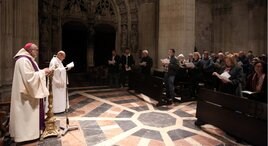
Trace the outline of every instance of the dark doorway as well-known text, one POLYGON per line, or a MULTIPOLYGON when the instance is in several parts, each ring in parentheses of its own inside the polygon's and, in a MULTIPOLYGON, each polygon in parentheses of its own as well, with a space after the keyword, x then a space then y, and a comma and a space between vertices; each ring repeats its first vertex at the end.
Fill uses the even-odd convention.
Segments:
POLYGON ((94 44, 94 62, 95 66, 99 66, 106 65, 108 64, 108 60, 111 55, 112 50, 116 49, 115 48, 115 41, 116 35, 115 30, 111 25, 101 24, 100 24, 95 27, 94 44))
POLYGON ((69 23, 65 23, 62 28, 62 47, 66 54, 65 64, 69 63, 73 61, 75 65, 75 67, 69 72, 86 72, 87 62, 87 30, 85 26, 81 23, 77 22, 67 22, 69 23))

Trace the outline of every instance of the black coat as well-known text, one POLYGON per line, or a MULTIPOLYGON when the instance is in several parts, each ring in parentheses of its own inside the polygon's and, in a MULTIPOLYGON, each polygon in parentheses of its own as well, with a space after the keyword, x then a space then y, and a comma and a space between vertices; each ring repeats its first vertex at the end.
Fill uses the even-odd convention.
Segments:
MULTIPOLYGON (((219 91, 230 94, 240 96, 241 92, 241 88, 244 81, 243 68, 237 65, 236 65, 232 67, 229 72, 230 76, 229 80, 231 80, 231 82, 229 83, 222 83, 220 80, 219 91)), ((224 72, 225 68, 220 72, 220 74, 224 72)))
POLYGON ((121 59, 122 67, 123 71, 126 71, 125 65, 127 64, 129 67, 133 67, 135 65, 135 61, 132 55, 127 56, 123 55, 122 54, 121 59))
POLYGON ((146 66, 141 66, 141 72, 145 75, 147 76, 151 74, 151 69, 153 65, 153 61, 151 57, 147 56, 145 57, 143 57, 140 62, 143 63, 141 62, 146 62, 146 66))
MULTIPOLYGON (((108 65, 109 73, 118 73, 119 71, 120 57, 121 56, 117 55, 114 57, 115 63, 116 64, 110 64, 108 65)), ((112 60, 112 56, 113 57, 112 55, 109 59, 110 60, 112 60)))
MULTIPOLYGON (((267 74, 266 73, 262 86, 261 91, 255 94, 253 98, 256 100, 264 102, 267 102, 267 80, 268 82, 267 78, 267 74)), ((253 88, 252 86, 254 86, 253 83, 252 79, 253 79, 255 72, 251 74, 247 77, 246 89, 246 90, 254 92, 256 92, 253 88)))
POLYGON ((175 76, 177 72, 177 71, 179 68, 178 60, 173 56, 171 56, 170 61, 170 63, 168 65, 168 72, 167 72, 169 76, 175 76))

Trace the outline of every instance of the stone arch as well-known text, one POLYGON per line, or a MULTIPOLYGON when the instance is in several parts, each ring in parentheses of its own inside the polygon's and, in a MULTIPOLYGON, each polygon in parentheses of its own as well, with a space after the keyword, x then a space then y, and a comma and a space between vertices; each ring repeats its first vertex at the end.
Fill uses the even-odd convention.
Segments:
MULTIPOLYGON (((133 53, 137 52, 138 44, 138 0, 131 0, 127 1, 123 0, 64 0, 60 1, 46 0, 39 0, 39 19, 40 33, 40 51, 43 50, 42 57, 40 57, 40 62, 48 62, 50 59, 50 57, 53 53, 62 48, 62 40, 61 36, 62 32, 62 26, 66 23, 70 21, 77 21, 82 23, 87 26, 87 32, 89 33, 89 37, 88 48, 92 47, 90 39, 91 39, 90 35, 94 34, 94 26, 101 24, 108 24, 114 27, 116 32, 116 38, 115 42, 118 53, 127 47, 131 48, 133 53)), ((88 64, 92 64, 89 60, 88 64)))

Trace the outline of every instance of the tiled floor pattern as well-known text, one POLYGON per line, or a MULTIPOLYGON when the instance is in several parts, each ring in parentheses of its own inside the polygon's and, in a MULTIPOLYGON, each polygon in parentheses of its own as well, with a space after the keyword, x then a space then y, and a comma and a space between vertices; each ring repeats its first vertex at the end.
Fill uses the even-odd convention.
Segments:
MULTIPOLYGON (((224 135, 224 133, 213 127, 208 127, 209 131, 213 131, 213 136, 202 130, 194 125, 195 115, 196 102, 181 103, 171 107, 165 107, 157 108, 151 104, 156 102, 152 101, 147 97, 143 95, 130 92, 125 89, 111 89, 104 87, 91 87, 80 90, 73 90, 69 93, 70 107, 69 112, 70 126, 78 126, 79 130, 70 131, 64 136, 58 139, 56 138, 48 138, 41 142, 32 143, 28 145, 36 145, 71 146, 90 146, 94 145, 101 146, 165 146, 220 146, 232 144, 234 143, 227 138, 225 139, 218 139, 217 134, 224 135)), ((55 115, 60 120, 61 125, 65 125, 65 114, 55 115)))

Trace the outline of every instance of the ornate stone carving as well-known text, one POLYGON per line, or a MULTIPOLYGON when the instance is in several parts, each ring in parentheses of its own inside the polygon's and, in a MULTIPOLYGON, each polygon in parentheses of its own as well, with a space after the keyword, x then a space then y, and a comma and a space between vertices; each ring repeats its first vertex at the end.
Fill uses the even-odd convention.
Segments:
POLYGON ((127 47, 127 40, 128 36, 127 38, 128 34, 127 25, 125 24, 121 26, 121 48, 123 49, 127 47))
POLYGON ((131 38, 130 45, 134 53, 136 53, 138 50, 138 33, 137 24, 132 24, 131 31, 131 38))
POLYGON ((226 0, 224 1, 216 1, 214 2, 213 0, 213 14, 216 15, 223 15, 230 14, 232 10, 232 4, 230 0, 226 0))
POLYGON ((87 10, 85 6, 85 4, 84 0, 67 0, 65 6, 64 5, 64 10, 70 10, 71 13, 75 13, 86 12, 87 10))
POLYGON ((122 14, 127 12, 126 6, 124 2, 121 2, 119 5, 119 9, 121 14, 122 14))
POLYGON ((127 24, 128 20, 128 15, 126 14, 122 15, 121 16, 121 23, 123 24, 127 24))
POLYGON ((137 9, 137 1, 135 0, 129 0, 130 10, 137 9))
POLYGON ((132 11, 134 12, 131 12, 131 21, 133 22, 137 22, 138 20, 138 13, 136 11, 132 11))
POLYGON ((115 14, 114 9, 111 3, 109 2, 111 1, 106 0, 102 0, 97 4, 96 9, 96 10, 95 14, 97 19, 108 20, 114 20, 115 18, 115 14))
MULTIPOLYGON (((59 49, 62 35, 60 30, 62 25, 66 22, 73 21, 83 21, 84 24, 89 24, 87 25, 88 39, 88 47, 93 44, 94 36, 94 25, 99 23, 106 24, 110 24, 116 28, 121 27, 121 29, 117 29, 119 38, 117 38, 118 42, 117 47, 123 48, 130 47, 135 51, 138 49, 138 29, 137 31, 138 23, 138 0, 129 0, 128 3, 129 6, 126 5, 126 0, 115 0, 115 5, 113 0, 61 0, 63 1, 55 0, 39 0, 39 18, 40 22, 39 26, 40 32, 40 50, 48 54, 55 49, 59 49), (49 48, 51 50, 46 50, 49 48), (131 26, 129 29, 129 25, 131 26), (136 24, 133 26, 131 25, 136 24), (120 19, 117 18, 120 17, 120 19)), ((43 54, 40 61, 47 60, 51 58, 43 54)))
POLYGON ((155 0, 137 0, 139 6, 140 5, 141 5, 145 3, 155 3, 157 1, 155 0))

